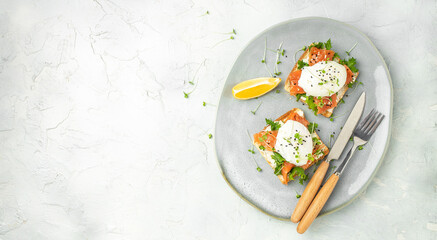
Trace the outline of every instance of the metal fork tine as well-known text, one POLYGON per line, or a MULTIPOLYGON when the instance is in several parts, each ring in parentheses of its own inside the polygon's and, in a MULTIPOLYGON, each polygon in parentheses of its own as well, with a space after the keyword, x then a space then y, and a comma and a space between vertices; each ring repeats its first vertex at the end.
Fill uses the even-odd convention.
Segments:
POLYGON ((376 112, 375 116, 372 120, 371 122, 368 126, 364 131, 365 134, 368 134, 373 126, 374 126, 378 119, 382 114, 378 112, 376 112))
POLYGON ((381 114, 381 116, 371 129, 368 134, 371 135, 375 132, 376 129, 380 124, 384 118, 385 116, 381 114))
POLYGON ((354 136, 364 141, 368 141, 369 139, 383 120, 385 116, 381 113, 379 112, 375 109, 373 109, 359 124, 354 130, 354 136))
POLYGON ((357 127, 357 128, 361 128, 367 121, 372 115, 374 113, 375 109, 371 109, 373 110, 361 121, 357 127))
POLYGON ((369 125, 373 120, 374 119, 377 112, 375 111, 371 116, 365 123, 362 127, 361 130, 364 131, 367 129, 369 125))

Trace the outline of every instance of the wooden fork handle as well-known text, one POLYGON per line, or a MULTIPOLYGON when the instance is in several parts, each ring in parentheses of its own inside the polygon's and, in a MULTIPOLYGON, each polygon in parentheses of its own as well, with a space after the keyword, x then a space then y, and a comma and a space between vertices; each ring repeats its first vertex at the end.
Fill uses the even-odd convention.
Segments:
POLYGON ((329 166, 329 162, 323 161, 316 171, 315 173, 306 187, 303 193, 297 204, 291 217, 291 221, 295 223, 299 222, 307 210, 314 198, 326 174, 327 170, 329 166))
POLYGON ((332 174, 325 184, 320 190, 306 212, 302 219, 298 225, 297 230, 298 233, 302 234, 307 230, 314 220, 317 217, 321 210, 324 206, 326 202, 329 198, 338 181, 339 177, 339 176, 336 171, 336 174, 332 174))

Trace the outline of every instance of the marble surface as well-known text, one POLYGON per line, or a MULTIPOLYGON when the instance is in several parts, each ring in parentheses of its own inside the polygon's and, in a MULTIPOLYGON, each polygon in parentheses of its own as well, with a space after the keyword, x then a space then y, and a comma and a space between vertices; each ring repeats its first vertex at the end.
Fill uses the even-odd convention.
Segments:
POLYGON ((437 49, 435 42, 437 35, 437 1, 263 1, 259 0, 223 1, 129 1, 111 0, 65 1, 0 1, 0 239, 283 239, 287 238, 310 239, 437 239, 437 154, 435 137, 437 125, 437 49), (383 164, 365 193, 344 209, 318 219, 305 235, 297 237, 294 224, 273 219, 256 210, 238 197, 221 177, 216 161, 212 139, 207 138, 214 128, 216 107, 227 73, 242 47, 259 32, 272 25, 288 19, 306 16, 330 17, 350 24, 365 32, 380 50, 390 68, 394 89, 394 113, 391 143, 383 164), (226 40, 233 28, 237 33, 234 40, 226 40), (182 92, 189 92, 195 88, 187 100, 182 92))

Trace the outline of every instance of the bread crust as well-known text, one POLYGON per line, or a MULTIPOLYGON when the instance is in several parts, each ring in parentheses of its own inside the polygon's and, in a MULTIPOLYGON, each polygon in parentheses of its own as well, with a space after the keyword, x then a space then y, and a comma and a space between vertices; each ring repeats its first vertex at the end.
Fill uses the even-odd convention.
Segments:
MULTIPOLYGON (((289 75, 293 73, 298 70, 298 61, 304 59, 309 58, 309 48, 307 48, 296 63, 295 64, 289 75)), ((337 96, 337 103, 339 103, 341 99, 342 99, 349 88, 346 84, 338 91, 337 96)), ((335 108, 335 107, 322 112, 321 114, 326 117, 331 117, 335 108)), ((291 89, 290 84, 287 77, 287 81, 285 83, 284 89, 289 93, 291 89)), ((357 73, 353 73, 352 80, 353 78, 352 82, 356 81, 359 72, 355 72, 357 73)), ((301 98, 300 101, 305 104, 307 104, 305 100, 301 98)), ((334 61, 339 62, 340 58, 335 58, 334 61)))
MULTIPOLYGON (((322 159, 329 153, 329 149, 328 148, 321 140, 317 133, 314 131, 315 136, 316 136, 321 143, 320 145, 316 145, 313 149, 313 152, 318 150, 322 150, 323 154, 314 158, 314 162, 313 160, 309 165, 300 166, 306 169, 307 169, 322 159)), ((256 147, 260 153, 271 167, 275 169, 274 161, 270 160, 272 151, 261 150, 259 147, 262 146, 254 141, 253 143, 256 147)), ((287 118, 290 114, 295 113, 296 113, 302 117, 305 118, 304 114, 302 110, 298 108, 294 108, 292 109, 275 120, 276 121, 281 121, 287 118)), ((284 178, 281 174, 277 176, 279 179, 283 184, 287 184, 290 180, 288 179, 284 179, 284 178)))

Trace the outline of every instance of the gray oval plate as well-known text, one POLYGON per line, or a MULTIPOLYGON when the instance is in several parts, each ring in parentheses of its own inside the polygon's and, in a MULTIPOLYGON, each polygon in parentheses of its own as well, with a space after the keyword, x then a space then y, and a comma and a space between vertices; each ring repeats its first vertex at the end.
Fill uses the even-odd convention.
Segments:
MULTIPOLYGON (((222 93, 217 112, 215 131, 215 143, 217 159, 224 178, 236 193, 254 207, 273 217, 281 219, 289 219, 297 202, 296 193, 302 193, 306 184, 302 185, 295 181, 283 186, 270 167, 256 150, 254 155, 248 151, 252 146, 247 131, 252 135, 265 127, 265 118, 275 119, 292 108, 298 107, 303 110, 308 120, 319 124, 319 134, 326 145, 332 145, 359 95, 365 90, 368 97, 363 115, 367 114, 374 107, 387 116, 363 150, 357 151, 341 177, 333 193, 320 214, 330 213, 348 204, 365 189, 381 163, 389 142, 392 113, 392 86, 389 72, 382 57, 376 48, 366 36, 354 27, 331 19, 311 17, 290 20, 271 27, 254 38, 244 49, 235 62, 228 76, 222 93), (330 38, 332 42, 332 47, 342 58, 346 57, 346 52, 357 42, 357 46, 350 55, 356 58, 360 74, 358 78, 363 84, 348 90, 345 102, 334 110, 334 122, 322 116, 315 116, 307 107, 283 90, 284 82, 294 65, 293 55, 296 51, 314 41, 326 41, 330 38), (261 97, 249 100, 237 100, 233 98, 231 88, 243 80, 270 75, 261 62, 264 52, 265 38, 269 49, 276 49, 282 41, 285 52, 279 65, 282 81, 276 89, 261 97), (255 160, 263 170, 260 172, 256 171, 255 160), (262 103, 255 115, 250 112, 262 103), (335 139, 329 140, 332 133, 335 139), (281 90, 277 94, 275 90, 281 90)), ((273 71, 276 56, 274 52, 267 51, 268 70, 273 71)), ((330 166, 338 166, 341 162, 333 161, 330 166)), ((314 166, 307 171, 312 175, 314 166)), ((327 173, 333 173, 332 168, 327 173)), ((296 55, 297 59, 302 52, 296 55)))

